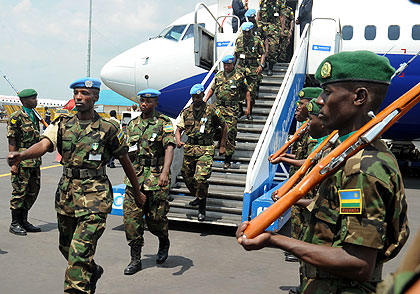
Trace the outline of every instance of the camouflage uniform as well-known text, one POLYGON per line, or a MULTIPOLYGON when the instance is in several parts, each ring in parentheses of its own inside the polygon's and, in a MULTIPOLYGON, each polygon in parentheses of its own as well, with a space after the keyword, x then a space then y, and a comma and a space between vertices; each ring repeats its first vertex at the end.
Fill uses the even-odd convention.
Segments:
POLYGON ((144 119, 140 116, 130 121, 127 127, 127 141, 130 148, 130 152, 135 150, 135 158, 133 165, 136 171, 140 187, 146 196, 146 202, 142 208, 137 207, 134 198, 134 192, 130 182, 126 176, 125 181, 126 187, 123 207, 124 213, 124 222, 126 238, 130 245, 144 246, 144 223, 143 216, 145 216, 146 222, 150 232, 157 236, 159 239, 168 237, 168 220, 166 216, 169 211, 169 203, 167 199, 169 191, 170 183, 164 187, 158 186, 158 180, 164 164, 165 147, 169 144, 175 145, 175 141, 172 123, 168 117, 155 111, 153 116, 148 119, 144 119))
POLYGON ((344 166, 321 183, 313 202, 307 207, 311 214, 309 224, 304 233, 303 241, 314 244, 335 247, 342 247, 346 244, 352 244, 377 249, 378 255, 373 274, 367 282, 363 282, 346 279, 318 269, 307 263, 303 263, 301 270, 303 277, 301 288, 301 293, 373 293, 377 282, 381 280, 382 266, 384 262, 392 258, 398 253, 408 237, 407 212, 407 205, 401 176, 395 158, 382 141, 377 140, 347 160, 344 166), (348 214, 357 210, 345 209, 345 200, 340 201, 340 195, 349 189, 361 200, 361 214, 348 214))
MULTIPOLYGON (((35 158, 22 161, 18 166, 19 170, 17 175, 11 175, 11 181, 13 190, 10 202, 10 209, 15 210, 22 209, 26 211, 30 210, 30 209, 36 200, 40 189, 40 172, 41 158, 35 158)), ((40 130, 39 123, 35 117, 33 121, 27 113, 22 109, 13 113, 10 118, 7 129, 7 137, 15 139, 17 151, 21 152, 27 149, 35 143, 39 142, 40 134, 40 130)))
POLYGON ((214 92, 217 98, 216 105, 221 112, 224 118, 228 128, 228 133, 226 147, 226 156, 232 156, 235 150, 237 131, 237 123, 239 112, 239 104, 241 100, 241 93, 246 92, 246 87, 249 90, 245 76, 241 72, 234 69, 232 72, 228 73, 221 71, 217 73, 211 86, 211 88, 214 92))
POLYGON ((124 141, 124 133, 107 119, 102 118, 95 112, 94 118, 90 121, 80 121, 76 115, 63 115, 54 120, 52 124, 48 127, 42 137, 48 138, 62 156, 63 174, 59 182, 55 198, 59 232, 59 249, 68 262, 65 276, 64 291, 70 293, 77 291, 84 293, 90 293, 90 283, 93 272, 97 269, 93 258, 98 241, 105 229, 107 213, 111 211, 113 201, 112 186, 106 174, 106 165, 112 156, 118 157, 127 153, 127 146, 124 141))
POLYGON ((213 160, 215 153, 215 148, 213 138, 218 127, 224 125, 224 119, 221 115, 221 111, 213 105, 209 105, 203 104, 198 110, 192 104, 181 112, 181 119, 177 126, 189 137, 184 147, 184 157, 182 170, 182 174, 184 181, 192 195, 197 197, 200 201, 206 199, 208 195, 208 180, 211 176, 213 160))
POLYGON ((284 5, 281 9, 281 18, 284 19, 284 28, 280 28, 280 36, 279 49, 278 60, 281 61, 286 61, 287 49, 288 46, 290 42, 290 38, 288 36, 290 32, 290 26, 294 19, 294 12, 292 8, 284 5))
POLYGON ((237 64, 237 69, 241 70, 243 73, 251 90, 251 109, 255 105, 255 101, 258 95, 259 88, 262 77, 262 72, 257 75, 256 71, 260 65, 261 57, 265 54, 265 50, 264 45, 261 39, 257 36, 253 36, 248 39, 244 38, 243 34, 237 38, 235 45, 235 54, 239 58, 237 64))
POLYGON ((264 32, 265 37, 268 41, 268 49, 266 61, 270 64, 274 65, 277 62, 278 56, 280 37, 280 10, 282 6, 284 1, 280 0, 260 0, 260 16, 262 28, 264 32))

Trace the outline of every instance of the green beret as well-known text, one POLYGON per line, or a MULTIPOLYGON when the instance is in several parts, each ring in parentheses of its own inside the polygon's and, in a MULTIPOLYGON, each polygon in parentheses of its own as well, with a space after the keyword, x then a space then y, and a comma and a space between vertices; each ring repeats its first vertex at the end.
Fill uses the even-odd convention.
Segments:
POLYGON ((318 115, 320 110, 320 106, 316 103, 316 100, 318 99, 314 98, 310 100, 310 101, 306 106, 308 110, 309 114, 318 115))
POLYGON ((33 96, 39 94, 33 89, 25 89, 19 92, 18 93, 18 97, 21 98, 25 98, 33 96))
POLYGON ((299 99, 307 99, 309 100, 313 98, 316 98, 322 93, 323 89, 318 87, 307 87, 305 88, 304 88, 298 93, 299 99))
POLYGON ((347 52, 341 52, 330 56, 324 59, 319 66, 315 74, 315 77, 322 85, 337 82, 347 82, 360 81, 378 83, 389 85, 391 78, 395 71, 395 69, 390 65, 389 61, 386 57, 380 56, 370 51, 349 51, 347 52))

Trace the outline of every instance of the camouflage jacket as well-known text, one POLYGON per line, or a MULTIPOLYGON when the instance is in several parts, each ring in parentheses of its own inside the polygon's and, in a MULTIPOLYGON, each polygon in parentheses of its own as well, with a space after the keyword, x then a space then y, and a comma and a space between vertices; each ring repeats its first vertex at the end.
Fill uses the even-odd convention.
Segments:
POLYGON ((260 64, 261 56, 265 54, 265 48, 263 43, 261 39, 257 36, 253 36, 247 40, 241 34, 237 39, 235 45, 235 53, 237 53, 239 58, 238 63, 239 66, 250 67, 258 67, 260 64))
POLYGON ((291 23, 294 19, 294 12, 292 8, 288 6, 284 5, 281 9, 281 18, 283 19, 284 23, 284 28, 282 28, 282 32, 287 35, 289 32, 291 23))
POLYGON ((41 138, 48 138, 56 149, 62 156, 61 163, 64 167, 64 173, 60 180, 56 194, 56 209, 59 214, 79 217, 87 214, 96 213, 110 213, 113 200, 111 183, 105 173, 106 166, 112 156, 118 157, 127 153, 127 146, 124 140, 124 133, 120 130, 111 122, 108 119, 102 118, 95 112, 94 118, 90 121, 82 121, 77 118, 77 115, 62 115, 55 119, 52 123, 45 131, 41 138), (88 173, 90 176, 81 176, 76 173, 88 173))
MULTIPOLYGON (((34 144, 39 142, 40 136, 40 130, 39 123, 35 117, 37 123, 33 123, 28 114, 22 109, 20 109, 12 114, 8 122, 7 131, 7 138, 15 138, 17 151, 23 151, 27 149, 34 144)), ((41 164, 41 158, 35 158, 22 161, 18 166, 25 167, 39 167, 41 164)))
POLYGON ((261 0, 260 3, 260 18, 263 23, 274 23, 278 24, 282 5, 284 5, 284 0, 261 0))
MULTIPOLYGON (((163 166, 166 146, 169 144, 175 145, 174 130, 171 120, 165 115, 155 112, 152 118, 147 119, 143 119, 141 115, 130 121, 127 127, 127 141, 130 148, 130 152, 135 152, 135 159, 133 163, 136 172, 140 187, 146 190, 160 190, 160 186, 158 184, 158 180, 163 166)), ((125 183, 127 186, 131 187, 131 183, 126 176, 125 183)))
POLYGON ((199 110, 193 108, 195 107, 191 104, 188 108, 184 109, 181 113, 181 119, 177 126, 185 131, 183 132, 188 136, 188 140, 184 146, 184 155, 193 156, 209 155, 214 156, 215 152, 215 148, 213 140, 214 135, 218 127, 224 125, 224 119, 219 109, 212 105, 203 104, 199 110))
MULTIPOLYGON (((308 128, 305 133, 297 140, 294 142, 290 148, 290 153, 295 155, 295 159, 298 160, 306 159, 308 156, 312 151, 314 147, 317 143, 317 141, 310 136, 308 130, 308 128)), ((289 175, 291 176, 300 168, 295 166, 291 165, 289 169, 289 175)))
POLYGON ((216 106, 231 107, 235 111, 239 111, 239 104, 243 99, 245 97, 241 97, 242 92, 243 94, 246 90, 250 90, 245 77, 243 73, 234 69, 231 73, 227 74, 223 71, 217 73, 211 86, 217 98, 216 106))
POLYGON ((314 293, 318 291, 324 293, 334 293, 339 289, 364 289, 368 291, 374 291, 375 282, 381 280, 382 264, 396 255, 401 249, 408 237, 409 232, 407 218, 407 204, 400 172, 395 158, 389 150, 381 140, 377 140, 348 159, 343 167, 320 183, 313 202, 307 208, 311 213, 310 221, 304 233, 303 241, 314 244, 335 247, 342 247, 346 244, 358 245, 379 250, 374 272, 368 283, 348 280, 318 269, 307 263, 303 263, 303 269, 304 283, 302 283, 301 293, 314 293))

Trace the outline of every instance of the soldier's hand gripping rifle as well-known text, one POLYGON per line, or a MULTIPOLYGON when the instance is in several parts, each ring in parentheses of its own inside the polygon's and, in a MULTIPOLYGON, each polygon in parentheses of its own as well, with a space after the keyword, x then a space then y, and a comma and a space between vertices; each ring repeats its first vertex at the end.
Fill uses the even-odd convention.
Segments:
POLYGON ((288 149, 292 143, 293 143, 305 133, 309 126, 309 120, 308 120, 302 124, 302 125, 286 143, 277 151, 274 154, 270 155, 268 159, 271 161, 274 160, 280 156, 282 156, 288 149))
POLYGON ((276 202, 252 220, 251 220, 244 233, 244 238, 253 238, 261 233, 297 201, 319 183, 338 169, 350 157, 365 147, 376 139, 420 101, 420 83, 419 83, 383 110, 341 144, 333 150, 316 165, 312 169, 294 188, 289 191, 276 202))

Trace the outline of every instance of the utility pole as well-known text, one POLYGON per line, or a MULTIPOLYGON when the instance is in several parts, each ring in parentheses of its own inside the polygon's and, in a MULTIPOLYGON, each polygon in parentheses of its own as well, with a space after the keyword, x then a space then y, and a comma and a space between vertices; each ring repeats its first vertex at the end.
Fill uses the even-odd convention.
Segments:
POLYGON ((89 20, 89 28, 88 41, 88 45, 87 62, 87 77, 90 77, 90 73, 91 55, 91 35, 92 17, 92 0, 90 0, 89 20))

